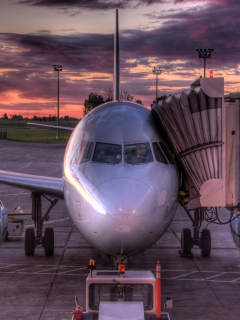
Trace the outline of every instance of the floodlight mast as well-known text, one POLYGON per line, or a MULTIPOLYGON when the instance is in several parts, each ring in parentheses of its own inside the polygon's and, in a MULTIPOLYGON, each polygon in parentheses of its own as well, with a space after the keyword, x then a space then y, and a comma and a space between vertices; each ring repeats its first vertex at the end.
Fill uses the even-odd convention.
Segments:
POLYGON ((199 54, 199 58, 203 58, 204 60, 204 79, 206 76, 206 60, 207 58, 211 58, 211 53, 215 50, 213 49, 196 49, 196 52, 197 50, 199 54))
MULTIPOLYGON (((58 101, 57 108, 57 126, 59 126, 59 72, 62 71, 63 67, 62 65, 53 65, 54 69, 54 71, 57 71, 58 73, 58 79, 57 94, 57 103, 58 101)), ((59 131, 57 131, 56 139, 59 139, 59 131)))
POLYGON ((157 105, 158 91, 158 75, 161 74, 161 68, 159 67, 154 67, 153 70, 153 74, 156 74, 156 103, 157 105))

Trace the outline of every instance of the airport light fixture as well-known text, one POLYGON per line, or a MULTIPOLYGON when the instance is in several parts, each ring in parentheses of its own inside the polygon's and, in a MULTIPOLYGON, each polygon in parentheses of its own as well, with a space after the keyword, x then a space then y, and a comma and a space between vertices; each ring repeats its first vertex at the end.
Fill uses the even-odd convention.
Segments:
MULTIPOLYGON (((62 71, 63 67, 62 65, 53 65, 54 71, 57 71, 58 73, 58 84, 57 89, 58 87, 57 94, 57 103, 58 101, 57 108, 57 126, 59 126, 59 72, 62 71)), ((59 139, 59 131, 57 131, 56 139, 59 139)))
POLYGON ((158 75, 161 74, 161 68, 159 67, 154 67, 153 70, 153 74, 156 74, 156 103, 157 105, 158 90, 158 75))
POLYGON ((199 54, 199 58, 203 58, 204 60, 204 77, 205 79, 206 71, 206 60, 207 58, 211 58, 211 53, 215 50, 213 49, 196 49, 196 52, 197 50, 199 54))

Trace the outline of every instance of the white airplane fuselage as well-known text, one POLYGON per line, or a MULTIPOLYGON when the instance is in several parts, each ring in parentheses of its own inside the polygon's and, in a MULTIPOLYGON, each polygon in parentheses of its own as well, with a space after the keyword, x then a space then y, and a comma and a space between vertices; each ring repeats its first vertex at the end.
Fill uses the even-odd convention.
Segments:
POLYGON ((68 211, 77 228, 85 239, 94 247, 109 255, 131 256, 139 253, 150 247, 164 234, 172 220, 177 206, 179 186, 179 173, 175 163, 164 163, 159 160, 153 147, 153 143, 165 142, 156 129, 151 112, 146 108, 135 103, 114 101, 106 103, 94 109, 77 125, 70 138, 65 153, 63 169, 64 197, 68 211))

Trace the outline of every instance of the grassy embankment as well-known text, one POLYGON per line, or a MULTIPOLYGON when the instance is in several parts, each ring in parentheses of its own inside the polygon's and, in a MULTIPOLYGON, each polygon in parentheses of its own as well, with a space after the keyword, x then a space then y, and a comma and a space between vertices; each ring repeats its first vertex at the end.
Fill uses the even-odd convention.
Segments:
MULTIPOLYGON (((0 119, 0 131, 8 131, 8 140, 18 141, 25 142, 50 143, 66 143, 70 137, 70 133, 59 132, 59 138, 57 141, 56 136, 57 132, 53 130, 49 130, 40 128, 31 127, 27 125, 27 122, 33 122, 37 123, 46 124, 56 125, 56 122, 50 121, 51 122, 46 121, 42 122, 38 121, 14 120, 4 120, 0 119)), ((59 124, 61 126, 75 127, 78 121, 65 121, 61 120, 59 124)))

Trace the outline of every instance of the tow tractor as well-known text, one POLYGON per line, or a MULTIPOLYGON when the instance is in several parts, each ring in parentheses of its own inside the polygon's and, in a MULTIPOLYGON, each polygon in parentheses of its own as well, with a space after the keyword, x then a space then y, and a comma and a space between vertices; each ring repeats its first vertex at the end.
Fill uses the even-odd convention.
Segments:
POLYGON ((163 312, 161 309, 162 305, 161 298, 161 268, 160 261, 157 262, 156 271, 156 278, 151 270, 125 270, 125 264, 119 264, 118 270, 95 270, 95 264, 94 260, 90 259, 89 264, 89 274, 86 280, 86 312, 80 304, 77 297, 75 297, 76 309, 73 311, 72 320, 116 320, 120 319, 137 320, 147 320, 162 319, 160 320, 170 319, 169 313, 166 311, 172 309, 172 298, 166 298, 164 303, 163 312))

